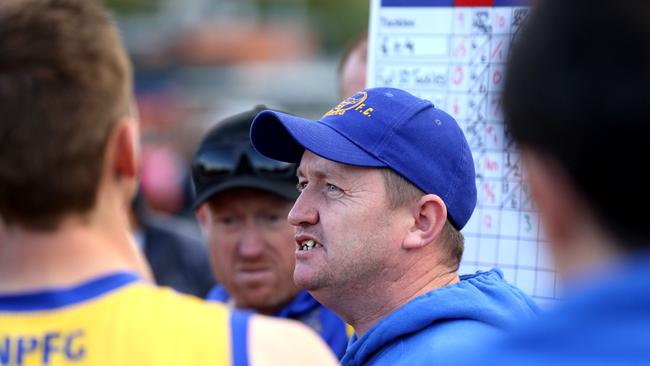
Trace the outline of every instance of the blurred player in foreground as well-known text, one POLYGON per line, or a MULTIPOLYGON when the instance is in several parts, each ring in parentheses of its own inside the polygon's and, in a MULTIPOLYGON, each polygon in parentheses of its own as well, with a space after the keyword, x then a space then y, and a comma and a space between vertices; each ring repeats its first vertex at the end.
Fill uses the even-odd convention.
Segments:
POLYGON ((315 333, 298 323, 231 312, 224 307, 157 288, 148 281, 149 272, 130 235, 127 212, 137 184, 138 158, 138 126, 132 106, 132 86, 130 65, 112 20, 97 2, 89 0, 3 0, 0 5, 0 364, 7 365, 245 365, 279 365, 334 364, 334 358, 315 333), (245 343, 249 345, 250 353, 240 352, 245 343))

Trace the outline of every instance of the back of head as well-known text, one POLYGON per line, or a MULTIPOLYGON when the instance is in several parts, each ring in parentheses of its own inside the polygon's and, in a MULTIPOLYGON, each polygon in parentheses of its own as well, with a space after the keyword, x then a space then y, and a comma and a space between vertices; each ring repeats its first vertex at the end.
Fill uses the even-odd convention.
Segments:
POLYGON ((0 4, 0 121, 0 216, 5 223, 41 230, 52 230, 66 214, 83 214, 94 206, 106 142, 112 126, 121 118, 129 114, 131 106, 131 68, 117 31, 110 17, 96 0, 3 0, 0 4))
POLYGON ((639 0, 613 2, 601 0, 587 1, 544 0, 539 2, 511 50, 511 56, 504 94, 504 104, 506 121, 517 144, 557 163, 564 172, 605 229, 619 238, 630 249, 649 244, 645 208, 650 204, 644 181, 647 152, 644 147, 650 128, 647 119, 650 111, 650 2, 639 0))

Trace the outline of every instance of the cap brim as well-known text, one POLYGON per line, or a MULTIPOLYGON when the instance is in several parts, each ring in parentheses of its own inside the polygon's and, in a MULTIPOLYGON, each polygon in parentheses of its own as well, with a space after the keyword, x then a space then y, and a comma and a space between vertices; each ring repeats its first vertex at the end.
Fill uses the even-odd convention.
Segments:
POLYGON ((216 185, 205 190, 195 198, 192 208, 195 210, 212 197, 216 195, 232 189, 241 188, 249 188, 256 189, 274 194, 284 198, 290 201, 294 201, 299 195, 296 185, 285 181, 270 180, 264 179, 254 176, 240 176, 229 179, 223 183, 216 185))
POLYGON ((313 121, 283 113, 268 110, 260 113, 256 116, 251 127, 251 142, 256 150, 267 157, 277 160, 299 164, 305 149, 326 159, 344 164, 369 167, 383 167, 387 165, 376 158, 341 134, 331 127, 319 121, 313 121))

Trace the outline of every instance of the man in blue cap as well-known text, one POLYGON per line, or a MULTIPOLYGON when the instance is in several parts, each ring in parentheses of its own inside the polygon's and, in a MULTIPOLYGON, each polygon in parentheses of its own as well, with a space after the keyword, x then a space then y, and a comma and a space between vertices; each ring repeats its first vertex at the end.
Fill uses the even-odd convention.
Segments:
POLYGON ((264 111, 257 116, 251 128, 252 143, 259 152, 273 159, 298 163, 298 186, 301 193, 287 217, 295 229, 296 255, 295 282, 354 327, 355 333, 342 360, 342 365, 387 365, 417 363, 444 364, 478 339, 492 335, 536 314, 538 309, 529 297, 504 281, 501 271, 495 270, 460 277, 457 272, 463 249, 463 236, 459 232, 469 219, 476 205, 475 173, 471 152, 461 129, 453 118, 430 103, 399 89, 373 88, 353 94, 315 122, 274 111, 264 111))

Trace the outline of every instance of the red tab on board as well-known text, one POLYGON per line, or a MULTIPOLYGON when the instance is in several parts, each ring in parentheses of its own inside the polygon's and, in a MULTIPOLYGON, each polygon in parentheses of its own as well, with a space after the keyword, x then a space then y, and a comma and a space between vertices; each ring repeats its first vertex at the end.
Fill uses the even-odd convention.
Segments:
POLYGON ((462 7, 473 6, 483 6, 490 7, 494 5, 494 0, 454 0, 455 7, 456 6, 462 7))

